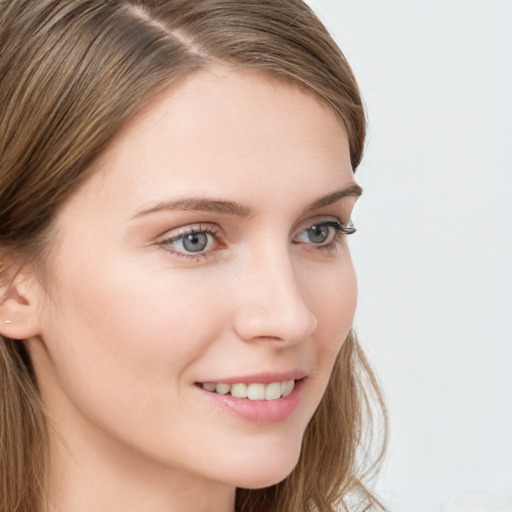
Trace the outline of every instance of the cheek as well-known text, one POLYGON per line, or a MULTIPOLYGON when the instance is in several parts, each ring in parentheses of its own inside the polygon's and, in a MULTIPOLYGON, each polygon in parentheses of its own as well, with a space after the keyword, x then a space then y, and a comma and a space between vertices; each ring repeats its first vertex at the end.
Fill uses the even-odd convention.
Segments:
POLYGON ((135 279, 129 268, 118 268, 100 278, 98 274, 83 275, 79 282, 71 283, 62 290, 59 302, 62 308, 61 318, 74 333, 71 339, 79 335, 88 339, 86 344, 74 343, 75 347, 86 350, 95 348, 100 351, 112 351, 119 360, 127 359, 136 352, 141 359, 160 357, 166 353, 174 356, 169 361, 176 362, 181 354, 192 354, 196 351, 200 351, 207 332, 212 334, 217 328, 215 319, 219 317, 208 297, 213 295, 205 283, 201 290, 192 285, 185 277, 181 278, 174 275, 166 282, 164 273, 141 274, 135 279))
POLYGON ((48 316, 46 342, 52 365, 52 370, 60 387, 74 402, 97 412, 108 411, 109 416, 115 407, 121 415, 131 411, 126 402, 135 403, 142 409, 149 408, 161 388, 176 399, 182 391, 177 384, 182 375, 206 350, 210 339, 218 334, 224 323, 220 314, 208 299, 215 290, 209 290, 207 282, 202 288, 192 286, 186 277, 181 278, 174 273, 171 279, 165 276, 173 272, 135 272, 131 265, 102 266, 91 260, 82 273, 63 271, 59 287, 55 290, 56 300, 48 316))
MULTIPOLYGON (((336 358, 351 329, 356 308, 357 298, 357 282, 355 272, 351 261, 349 257, 338 260, 324 272, 317 272, 315 281, 308 279, 302 282, 307 283, 306 289, 310 307, 317 319, 318 325, 314 340, 310 347, 317 362, 315 384, 312 390, 313 400, 316 408, 327 387, 336 358)), ((315 275, 311 270, 305 275, 309 276, 315 275)))
POLYGON ((331 357, 335 357, 348 334, 354 318, 357 301, 357 283, 355 271, 348 253, 347 256, 334 264, 324 272, 318 274, 315 282, 309 280, 307 287, 312 309, 318 321, 317 337, 322 340, 323 350, 331 357))
MULTIPOLYGON (((209 449, 206 443, 211 435, 200 426, 207 424, 208 417, 191 406, 190 377, 197 363, 212 346, 212 341, 221 337, 226 322, 221 308, 207 298, 214 296, 213 283, 203 282, 201 286, 193 286, 189 278, 170 271, 135 272, 132 265, 118 265, 107 273, 91 262, 81 274, 64 272, 49 316, 46 343, 49 356, 41 381, 43 398, 52 415, 60 425, 86 438, 101 431, 101 439, 110 439, 135 449, 128 453, 144 453, 151 460, 159 460, 168 464, 185 464, 193 456, 199 459, 193 463, 199 467, 203 456, 209 449), (197 444, 198 448, 191 451, 189 446, 197 444)), ((220 439, 214 438, 212 444, 218 444, 220 439)))

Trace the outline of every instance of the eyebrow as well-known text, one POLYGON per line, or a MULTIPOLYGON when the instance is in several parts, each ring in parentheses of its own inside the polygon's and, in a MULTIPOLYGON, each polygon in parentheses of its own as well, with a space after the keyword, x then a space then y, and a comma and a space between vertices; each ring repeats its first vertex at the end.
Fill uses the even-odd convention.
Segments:
POLYGON ((195 198, 191 197, 170 201, 164 201, 141 211, 136 214, 134 218, 156 212, 181 210, 190 211, 198 211, 218 213, 226 215, 242 217, 249 217, 252 213, 252 208, 240 204, 232 201, 219 200, 204 198, 195 198))
POLYGON ((334 203, 343 198, 348 197, 354 197, 359 198, 362 194, 362 189, 359 185, 354 183, 354 184, 341 190, 334 192, 323 197, 315 201, 308 206, 304 211, 309 212, 334 203))
MULTIPOLYGON (((253 209, 249 207, 236 202, 198 197, 191 197, 169 201, 163 201, 142 210, 135 215, 134 218, 157 212, 166 211, 175 211, 179 210, 209 212, 245 218, 253 215, 253 209)), ((305 208, 303 212, 309 212, 334 203, 345 197, 359 197, 362 193, 362 189, 358 184, 354 184, 341 190, 331 193, 316 200, 305 208)))

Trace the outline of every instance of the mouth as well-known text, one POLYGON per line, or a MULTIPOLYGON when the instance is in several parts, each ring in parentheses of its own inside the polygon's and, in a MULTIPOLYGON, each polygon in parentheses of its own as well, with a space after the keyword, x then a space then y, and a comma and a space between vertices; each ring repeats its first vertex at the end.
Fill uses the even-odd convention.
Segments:
POLYGON ((273 423, 283 421, 292 415, 299 405, 301 398, 304 381, 308 378, 306 372, 299 370, 294 370, 289 372, 273 373, 264 373, 241 377, 220 378, 218 382, 213 381, 195 382, 195 387, 210 404, 233 413, 244 420, 256 423, 273 423))
POLYGON ((235 398, 246 399, 256 401, 271 401, 280 399, 289 396, 294 390, 296 381, 292 379, 288 380, 272 382, 267 384, 255 382, 253 383, 232 383, 234 384, 208 382, 195 384, 208 392, 220 395, 229 395, 235 398))

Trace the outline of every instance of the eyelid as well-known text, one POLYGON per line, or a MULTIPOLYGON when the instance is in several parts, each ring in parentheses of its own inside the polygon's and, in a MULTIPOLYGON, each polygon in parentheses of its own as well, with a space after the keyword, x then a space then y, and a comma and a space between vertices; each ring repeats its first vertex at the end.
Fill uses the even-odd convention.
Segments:
POLYGON ((204 223, 196 223, 183 226, 168 230, 162 235, 157 238, 160 242, 162 241, 167 242, 170 240, 178 239, 189 234, 194 233, 200 233, 205 232, 215 234, 219 231, 219 227, 214 224, 204 223))
POLYGON ((310 219, 304 222, 297 228, 293 237, 294 238, 316 225, 329 225, 336 228, 343 234, 348 235, 355 233, 356 229, 353 224, 351 218, 347 224, 335 217, 331 216, 322 216, 310 219))

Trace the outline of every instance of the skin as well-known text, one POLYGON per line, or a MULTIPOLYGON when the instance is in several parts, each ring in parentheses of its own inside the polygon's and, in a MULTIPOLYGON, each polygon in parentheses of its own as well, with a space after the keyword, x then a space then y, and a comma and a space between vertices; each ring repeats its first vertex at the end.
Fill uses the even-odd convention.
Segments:
POLYGON ((316 200, 354 185, 346 132, 330 110, 311 95, 291 85, 254 72, 218 67, 192 75, 158 96, 123 129, 95 165, 95 173, 66 201, 55 220, 47 287, 43 287, 36 275, 26 276, 18 292, 27 305, 8 329, 26 330, 27 342, 49 416, 52 459, 50 502, 52 510, 65 512, 116 511, 232 511, 235 486, 260 487, 283 480, 297 463, 303 433, 323 394, 336 356, 351 327, 356 303, 356 281, 345 235, 326 245, 311 242, 311 225, 335 221, 347 224, 356 199, 353 194, 305 212, 316 200), (286 420, 270 423, 253 423, 209 402, 195 384, 225 377, 296 369, 306 372, 298 407, 286 420), (236 202, 244 208, 246 216, 220 212, 159 208, 166 202, 195 197, 236 202), (187 254, 178 236, 189 227, 215 229, 204 252, 187 254))

